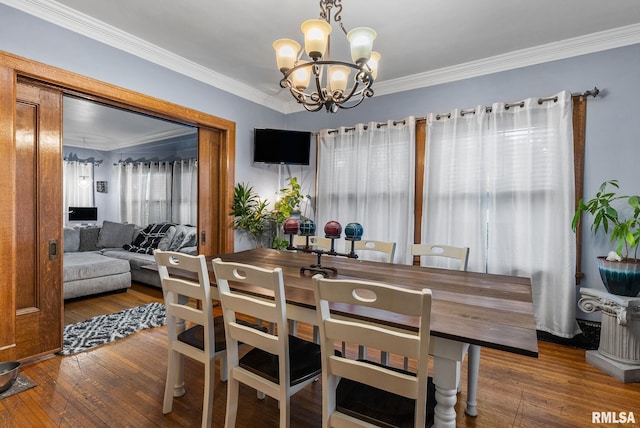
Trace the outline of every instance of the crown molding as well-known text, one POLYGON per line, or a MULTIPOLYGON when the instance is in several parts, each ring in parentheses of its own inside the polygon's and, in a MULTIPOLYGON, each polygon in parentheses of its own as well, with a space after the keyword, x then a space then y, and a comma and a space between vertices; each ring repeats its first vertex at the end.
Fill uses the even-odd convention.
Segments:
MULTIPOLYGON (((232 94, 286 114, 302 110, 297 104, 277 98, 179 56, 130 34, 56 2, 48 0, 0 0, 2 3, 67 29, 101 42, 232 94)), ((375 95, 384 95, 416 89, 484 75, 582 55, 619 47, 640 43, 640 23, 551 43, 413 75, 381 82, 375 85, 375 95)))
POLYGON ((640 23, 626 26, 529 48, 465 63, 391 80, 381 82, 375 86, 375 95, 383 95, 406 91, 490 74, 592 53, 625 46, 640 43, 640 23))
POLYGON ((159 144, 168 140, 196 134, 196 130, 191 128, 185 127, 185 129, 176 129, 158 132, 141 136, 137 136, 124 140, 120 139, 116 140, 110 139, 105 139, 103 135, 90 135, 87 140, 86 134, 79 135, 67 134, 64 135, 64 146, 98 150, 103 150, 107 143, 110 151, 131 147, 149 143, 159 144))
POLYGON ((166 68, 250 101, 284 112, 288 103, 264 93, 250 86, 237 81, 159 47, 110 25, 54 1, 46 0, 1 0, 2 3, 71 31, 78 33, 166 68))

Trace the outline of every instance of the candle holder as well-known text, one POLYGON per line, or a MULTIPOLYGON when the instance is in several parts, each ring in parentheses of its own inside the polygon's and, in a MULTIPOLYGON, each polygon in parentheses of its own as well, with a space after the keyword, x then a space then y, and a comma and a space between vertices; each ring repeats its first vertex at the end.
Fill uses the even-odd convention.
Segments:
POLYGON ((335 240, 340 238, 342 231, 342 227, 338 221, 328 221, 324 228, 325 237, 331 240, 331 246, 329 251, 324 250, 314 249, 309 240, 311 236, 315 236, 316 224, 310 220, 306 220, 299 225, 299 231, 300 235, 306 237, 305 247, 293 247, 293 235, 299 232, 292 225, 287 229, 285 227, 285 234, 290 234, 288 250, 294 250, 317 255, 317 263, 301 267, 299 272, 303 275, 308 272, 312 274, 318 273, 324 276, 329 277, 338 274, 338 270, 334 267, 322 265, 322 255, 336 256, 340 256, 357 259, 358 257, 354 250, 354 242, 362 239, 363 227, 358 223, 349 223, 345 229, 345 239, 351 242, 351 249, 349 253, 340 253, 335 250, 335 240))

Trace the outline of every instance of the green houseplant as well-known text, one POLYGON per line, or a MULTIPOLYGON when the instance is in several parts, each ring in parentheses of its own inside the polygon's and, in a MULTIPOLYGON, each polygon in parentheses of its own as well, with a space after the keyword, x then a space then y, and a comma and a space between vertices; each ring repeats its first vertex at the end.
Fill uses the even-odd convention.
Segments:
POLYGON ((271 219, 271 215, 267 208, 269 202, 265 200, 260 200, 259 196, 252 187, 246 183, 237 183, 234 189, 234 196, 230 214, 234 217, 233 224, 234 229, 243 230, 248 236, 252 238, 257 248, 262 246, 263 238, 268 228, 269 222, 271 219))
POLYGON ((288 245, 288 241, 280 236, 280 232, 286 219, 299 212, 299 205, 305 196, 301 191, 301 186, 296 177, 291 177, 287 186, 279 190, 279 199, 274 205, 272 210, 268 209, 269 201, 260 199, 253 187, 246 183, 237 183, 234 189, 234 197, 230 215, 234 217, 233 225, 234 229, 242 230, 251 237, 257 247, 267 246, 284 250, 288 245))
POLYGON ((279 194, 279 198, 274 205, 272 213, 273 218, 277 226, 278 233, 274 239, 273 248, 286 249, 289 243, 285 238, 281 237, 282 227, 285 221, 292 216, 300 213, 299 209, 301 203, 305 196, 302 192, 301 186, 296 177, 289 178, 287 187, 280 189, 279 194))
POLYGON ((636 296, 640 291, 640 261, 637 257, 638 247, 640 240, 640 195, 621 195, 614 189, 619 189, 618 180, 610 180, 602 183, 594 197, 588 201, 580 200, 572 221, 572 227, 575 232, 583 213, 589 213, 592 217, 591 229, 594 234, 601 229, 610 236, 611 242, 615 244, 615 252, 610 253, 608 257, 598 257, 598 265, 601 277, 606 288, 610 293, 628 296, 636 296))

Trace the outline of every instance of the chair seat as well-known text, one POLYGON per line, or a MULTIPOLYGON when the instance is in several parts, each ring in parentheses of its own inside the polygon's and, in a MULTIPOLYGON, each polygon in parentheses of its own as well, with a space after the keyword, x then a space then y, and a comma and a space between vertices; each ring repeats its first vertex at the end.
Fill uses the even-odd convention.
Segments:
MULTIPOLYGON (((291 381, 291 386, 295 385, 311 378, 319 376, 321 372, 321 350, 320 345, 299 338, 295 336, 289 335, 289 345, 291 381)), ((258 348, 254 348, 239 360, 239 365, 243 368, 267 379, 275 383, 279 383, 279 361, 278 356, 269 353, 258 348)))
MULTIPOLYGON (((409 399, 405 397, 342 377, 336 390, 336 409, 342 413, 379 426, 388 427, 414 427, 414 420, 415 400, 409 399)), ((428 381, 426 426, 433 426, 435 402, 435 386, 430 376, 428 381)), ((398 372, 415 376, 415 374, 401 369, 387 366, 372 361, 360 360, 374 365, 387 368, 398 372)))
MULTIPOLYGON (((178 335, 178 340, 204 351, 204 327, 201 325, 195 325, 178 335)), ((214 317, 215 352, 217 352, 226 349, 226 342, 224 326, 224 321, 222 316, 214 317)), ((250 327, 255 328, 264 332, 267 332, 267 328, 260 325, 247 322, 243 320, 238 320, 238 323, 250 327)))
MULTIPOLYGON (((195 325, 179 334, 177 338, 178 340, 201 350, 204 350, 204 327, 201 325, 195 325)), ((223 317, 219 316, 214 318, 215 353, 216 352, 226 349, 224 326, 223 317)))

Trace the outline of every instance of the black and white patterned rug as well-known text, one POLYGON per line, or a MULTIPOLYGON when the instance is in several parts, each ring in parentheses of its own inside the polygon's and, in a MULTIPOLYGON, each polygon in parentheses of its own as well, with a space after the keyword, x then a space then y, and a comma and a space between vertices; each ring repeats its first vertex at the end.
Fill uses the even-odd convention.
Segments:
POLYGON ((165 305, 161 303, 155 302, 111 314, 97 316, 81 322, 65 326, 63 338, 63 349, 58 354, 65 355, 70 355, 90 349, 128 336, 141 330, 166 325, 165 305))

